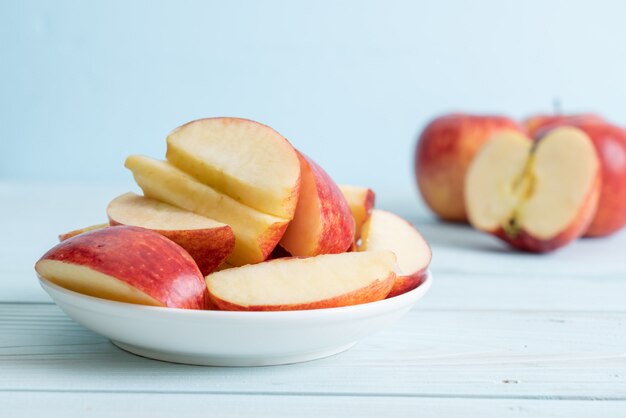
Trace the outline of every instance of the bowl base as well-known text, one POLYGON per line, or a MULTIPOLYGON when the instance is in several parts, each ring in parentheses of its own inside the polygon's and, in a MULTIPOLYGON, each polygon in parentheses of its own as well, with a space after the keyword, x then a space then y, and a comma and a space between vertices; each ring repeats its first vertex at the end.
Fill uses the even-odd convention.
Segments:
POLYGON ((311 352, 302 354, 274 356, 271 355, 265 356, 260 355, 247 357, 235 356, 225 356, 203 355, 157 351, 150 349, 127 344, 115 340, 111 340, 112 343, 123 350, 142 357, 168 362, 192 365, 209 366, 245 367, 256 366, 265 366, 289 364, 304 362, 319 359, 341 353, 349 349, 354 346, 356 342, 330 349, 311 352))

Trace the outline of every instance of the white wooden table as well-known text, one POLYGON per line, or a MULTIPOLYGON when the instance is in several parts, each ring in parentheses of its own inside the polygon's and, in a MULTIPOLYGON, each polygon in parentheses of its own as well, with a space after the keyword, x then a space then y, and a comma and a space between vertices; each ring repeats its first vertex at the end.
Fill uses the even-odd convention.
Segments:
POLYGON ((582 240, 554 254, 542 256, 513 253, 494 239, 463 226, 441 224, 426 216, 419 217, 414 195, 379 205, 409 217, 433 245, 433 289, 413 311, 389 329, 368 338, 349 351, 326 359, 295 365, 255 368, 218 368, 178 365, 144 359, 127 353, 67 318, 39 287, 32 267, 37 258, 56 242, 57 233, 105 220, 104 207, 112 197, 129 189, 129 185, 0 182, 0 417, 145 416, 155 417, 228 416, 307 416, 518 417, 555 416, 581 417, 626 416, 626 236, 624 232, 605 240, 582 240))

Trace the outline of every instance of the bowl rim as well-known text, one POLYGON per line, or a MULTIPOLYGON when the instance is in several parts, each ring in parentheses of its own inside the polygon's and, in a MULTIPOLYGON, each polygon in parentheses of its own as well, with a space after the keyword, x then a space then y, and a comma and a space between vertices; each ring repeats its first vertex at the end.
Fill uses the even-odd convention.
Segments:
POLYGON ((361 304, 331 308, 281 311, 232 311, 210 310, 199 310, 165 307, 142 305, 105 299, 87 295, 64 288, 48 280, 37 274, 41 286, 57 305, 57 298, 50 293, 63 297, 62 303, 83 309, 99 312, 103 309, 115 309, 152 314, 166 314, 190 317, 202 317, 240 319, 248 318, 261 319, 270 319, 305 318, 313 315, 334 316, 342 314, 370 314, 381 311, 393 310, 394 307, 400 307, 412 304, 422 297, 431 287, 433 279, 431 270, 427 269, 425 273, 425 279, 419 286, 405 293, 387 299, 361 304))

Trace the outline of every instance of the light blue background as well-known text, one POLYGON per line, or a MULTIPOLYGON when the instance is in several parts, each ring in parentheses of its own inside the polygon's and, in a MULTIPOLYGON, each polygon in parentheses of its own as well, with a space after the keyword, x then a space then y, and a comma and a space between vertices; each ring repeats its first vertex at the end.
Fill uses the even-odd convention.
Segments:
POLYGON ((364 1, 215 1, 199 2, 101 1, 5 1, 0 4, 0 179, 122 181, 131 178, 122 165, 126 154, 141 153, 157 157, 164 156, 166 133, 182 123, 200 117, 224 115, 248 117, 271 125, 317 161, 339 182, 370 185, 380 193, 415 193, 412 169, 413 150, 417 132, 433 115, 450 110, 503 113, 519 118, 533 112, 551 110, 553 98, 559 97, 565 111, 594 110, 619 123, 626 122, 626 1, 434 1, 430 2, 364 1))

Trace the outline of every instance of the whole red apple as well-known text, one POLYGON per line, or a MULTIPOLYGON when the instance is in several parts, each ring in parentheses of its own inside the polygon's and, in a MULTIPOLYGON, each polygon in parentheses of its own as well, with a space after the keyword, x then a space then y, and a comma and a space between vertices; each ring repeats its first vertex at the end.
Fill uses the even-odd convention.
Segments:
POLYGON ((419 189, 426 203, 436 215, 445 220, 456 221, 466 221, 467 217, 464 202, 464 186, 466 171, 469 164, 478 150, 493 134, 503 130, 522 131, 518 123, 506 117, 491 115, 447 114, 434 119, 423 130, 417 143, 415 154, 415 175, 419 189))

